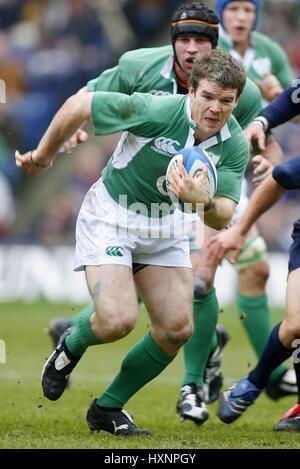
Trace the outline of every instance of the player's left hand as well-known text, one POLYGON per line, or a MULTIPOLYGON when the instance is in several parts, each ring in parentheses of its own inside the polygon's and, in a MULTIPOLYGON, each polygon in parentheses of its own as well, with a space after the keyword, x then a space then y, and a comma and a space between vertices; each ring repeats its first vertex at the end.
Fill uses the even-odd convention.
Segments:
POLYGON ((52 165, 52 161, 47 163, 38 161, 38 156, 36 150, 25 152, 27 153, 21 154, 17 149, 15 153, 16 166, 21 169, 26 173, 34 175, 38 175, 50 169, 52 165))
POLYGON ((265 158, 261 155, 259 154, 255 156, 254 156, 251 161, 254 168, 253 173, 253 179, 252 179, 255 186, 258 186, 265 178, 271 174, 273 169, 273 165, 265 158))
POLYGON ((178 197, 186 203, 190 203, 195 204, 199 203, 208 204, 210 199, 208 194, 206 188, 205 182, 208 175, 208 167, 206 164, 198 177, 193 178, 189 175, 181 162, 179 160, 178 165, 178 171, 174 166, 171 168, 169 180, 170 180, 170 190, 178 197))

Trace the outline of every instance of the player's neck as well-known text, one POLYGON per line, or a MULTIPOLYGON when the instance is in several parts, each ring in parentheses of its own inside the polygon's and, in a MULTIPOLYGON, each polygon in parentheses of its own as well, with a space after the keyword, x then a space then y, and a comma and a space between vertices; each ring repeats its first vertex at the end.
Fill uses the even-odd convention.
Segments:
POLYGON ((240 56, 243 57, 250 46, 251 45, 251 41, 250 38, 248 38, 244 41, 239 42, 235 42, 233 43, 234 47, 234 50, 239 53, 240 56))
POLYGON ((197 128, 194 134, 195 145, 198 145, 204 141, 208 139, 216 134, 216 132, 213 132, 213 131, 209 133, 208 132, 203 133, 202 131, 197 128))
POLYGON ((176 75, 178 86, 179 87, 186 90, 188 89, 188 77, 186 73, 181 69, 177 62, 174 62, 174 70, 176 75))

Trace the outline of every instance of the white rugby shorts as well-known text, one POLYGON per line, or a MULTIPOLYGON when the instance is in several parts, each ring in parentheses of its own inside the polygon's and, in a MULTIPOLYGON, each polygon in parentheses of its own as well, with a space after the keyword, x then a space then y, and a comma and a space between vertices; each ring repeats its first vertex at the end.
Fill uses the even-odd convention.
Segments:
POLYGON ((84 270, 86 265, 120 264, 131 267, 135 263, 173 267, 185 267, 192 268, 189 253, 188 236, 180 230, 180 234, 168 236, 170 229, 170 223, 176 224, 176 215, 171 215, 158 219, 152 219, 136 213, 121 206, 112 199, 106 189, 101 179, 93 185, 86 195, 79 213, 76 226, 76 236, 75 271, 84 270))

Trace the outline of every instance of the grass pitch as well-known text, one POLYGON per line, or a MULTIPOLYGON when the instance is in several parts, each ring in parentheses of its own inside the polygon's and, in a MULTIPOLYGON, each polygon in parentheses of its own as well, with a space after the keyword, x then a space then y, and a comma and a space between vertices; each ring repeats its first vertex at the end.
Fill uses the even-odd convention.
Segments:
MULTIPOLYGON (((126 410, 134 417, 137 424, 151 430, 154 436, 134 438, 115 437, 106 433, 90 434, 85 421, 86 412, 92 400, 104 390, 118 370, 121 359, 131 345, 149 330, 149 321, 142 307, 137 328, 126 338, 113 344, 90 348, 73 373, 71 387, 58 402, 52 402, 43 397, 40 382, 40 374, 45 358, 49 356, 51 349, 50 339, 42 332, 51 317, 75 314, 79 309, 69 305, 55 305, 41 302, 32 304, 13 303, 0 305, 0 339, 5 340, 7 351, 7 364, 0 363, 0 448, 103 448, 118 449, 149 448, 153 449, 246 448, 300 448, 300 434, 275 433, 272 428, 279 418, 296 400, 291 398, 285 398, 275 403, 263 395, 253 407, 237 422, 229 426, 220 422, 215 415, 217 404, 209 406, 210 418, 201 428, 190 422, 179 423, 175 408, 183 373, 182 354, 178 355, 174 361, 157 379, 150 383, 132 398, 126 406, 126 410)), ((220 320, 228 329, 232 337, 225 350, 223 365, 226 386, 245 375, 256 361, 248 343, 237 315, 227 308, 220 316, 220 320)), ((274 322, 279 320, 283 313, 278 311, 273 315, 274 322)))

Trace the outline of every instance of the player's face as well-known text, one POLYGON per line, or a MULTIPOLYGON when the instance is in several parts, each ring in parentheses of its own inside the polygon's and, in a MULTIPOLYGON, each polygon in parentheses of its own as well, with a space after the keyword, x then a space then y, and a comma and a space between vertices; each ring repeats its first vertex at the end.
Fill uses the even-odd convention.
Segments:
POLYGON ((223 20, 225 29, 235 44, 245 42, 249 39, 251 30, 252 31, 256 16, 256 10, 255 6, 252 2, 244 1, 233 1, 226 6, 223 12, 223 20))
POLYGON ((217 83, 208 81, 202 78, 196 91, 192 88, 189 89, 189 95, 191 102, 191 115, 197 126, 195 134, 198 139, 205 140, 221 130, 231 115, 237 102, 237 90, 230 88, 224 88, 217 83))
POLYGON ((212 47, 211 43, 206 36, 191 35, 187 36, 183 35, 178 37, 175 42, 175 49, 177 58, 182 70, 189 76, 195 59, 202 56, 202 55, 211 51, 212 47))

